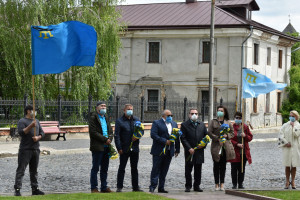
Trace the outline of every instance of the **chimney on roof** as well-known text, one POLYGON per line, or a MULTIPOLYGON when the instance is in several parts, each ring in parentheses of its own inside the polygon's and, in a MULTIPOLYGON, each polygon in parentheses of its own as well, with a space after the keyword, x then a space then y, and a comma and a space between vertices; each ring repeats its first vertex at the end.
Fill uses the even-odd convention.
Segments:
POLYGON ((190 3, 194 3, 198 1, 196 0, 186 0, 186 4, 190 3))

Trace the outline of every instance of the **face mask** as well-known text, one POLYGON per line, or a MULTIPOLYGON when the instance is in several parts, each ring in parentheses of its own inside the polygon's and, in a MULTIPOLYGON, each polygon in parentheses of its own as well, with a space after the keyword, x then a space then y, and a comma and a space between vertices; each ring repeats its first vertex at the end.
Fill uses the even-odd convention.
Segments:
POLYGON ((126 113, 127 116, 132 116, 133 114, 133 110, 127 110, 126 113))
POLYGON ((235 123, 237 124, 241 124, 242 122, 243 121, 239 119, 235 119, 235 123))
POLYGON ((172 121, 172 117, 171 116, 167 116, 166 118, 166 122, 169 123, 173 122, 172 121))
POLYGON ((34 116, 33 111, 31 111, 30 116, 32 117, 37 115, 37 112, 35 110, 35 114, 34 116))
POLYGON ((198 119, 198 115, 193 114, 191 117, 192 122, 193 121, 196 121, 198 119))
POLYGON ((101 115, 105 115, 106 113, 106 109, 100 109, 100 113, 101 115))
POLYGON ((289 117, 289 119, 291 122, 295 122, 296 121, 295 117, 289 117))
POLYGON ((225 114, 221 111, 218 111, 217 113, 217 117, 223 117, 224 115, 225 114))

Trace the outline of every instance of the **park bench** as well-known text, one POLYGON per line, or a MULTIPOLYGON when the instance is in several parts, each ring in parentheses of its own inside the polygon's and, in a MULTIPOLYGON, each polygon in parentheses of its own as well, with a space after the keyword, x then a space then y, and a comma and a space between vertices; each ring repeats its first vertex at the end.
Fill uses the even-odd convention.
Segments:
POLYGON ((52 134, 56 134, 58 135, 56 139, 57 140, 59 140, 60 137, 64 138, 64 141, 66 141, 65 135, 66 131, 61 131, 59 127, 59 122, 57 121, 40 121, 40 124, 45 134, 45 135, 52 134))

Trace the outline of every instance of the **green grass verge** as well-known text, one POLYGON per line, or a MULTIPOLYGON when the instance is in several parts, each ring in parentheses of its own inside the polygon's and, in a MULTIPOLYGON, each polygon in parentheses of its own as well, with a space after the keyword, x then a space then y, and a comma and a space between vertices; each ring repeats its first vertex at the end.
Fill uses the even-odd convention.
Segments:
POLYGON ((62 194, 52 194, 41 196, 24 196, 20 197, 4 196, 0 196, 0 199, 7 200, 13 199, 13 200, 17 199, 32 200, 54 200, 52 199, 59 200, 94 200, 98 199, 105 200, 130 200, 134 199, 143 200, 166 200, 171 198, 166 198, 158 195, 141 192, 124 192, 122 193, 108 193, 110 194, 104 193, 97 194, 83 193, 62 194))
POLYGON ((244 191, 248 193, 260 195, 270 197, 276 198, 284 200, 299 200, 300 198, 300 191, 289 190, 286 190, 282 191, 244 191))

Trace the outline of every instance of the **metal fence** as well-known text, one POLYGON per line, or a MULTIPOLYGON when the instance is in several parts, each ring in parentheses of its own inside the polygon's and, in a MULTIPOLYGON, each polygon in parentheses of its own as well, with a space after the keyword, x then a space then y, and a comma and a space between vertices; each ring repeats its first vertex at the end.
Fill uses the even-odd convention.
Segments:
MULTIPOLYGON (((199 112, 199 119, 203 121, 208 121, 208 115, 209 105, 207 101, 201 102, 196 102, 185 98, 181 100, 169 100, 166 98, 160 102, 156 102, 146 101, 143 96, 141 99, 127 100, 116 97, 115 100, 109 101, 106 102, 107 108, 107 113, 113 123, 118 117, 123 116, 123 109, 125 104, 129 103, 133 105, 134 109, 134 115, 140 118, 141 121, 146 122, 151 122, 161 117, 162 110, 167 109, 172 111, 174 121, 181 122, 188 119, 189 107, 197 108, 199 112)), ((95 110, 95 106, 97 102, 90 97, 87 101, 71 101, 63 100, 60 95, 57 100, 35 100, 35 105, 37 113, 37 118, 41 121, 59 121, 61 125, 73 125, 88 124, 89 117, 89 113, 95 110)), ((20 99, 0 100, 0 127, 8 127, 17 123, 20 118, 24 117, 24 110, 25 106, 33 103, 25 95, 24 99, 20 99)), ((224 102, 221 98, 220 101, 214 103, 214 112, 216 112, 216 107, 219 105, 223 105, 227 107, 229 112, 230 118, 232 118, 236 110, 236 106, 235 102, 224 102)))

